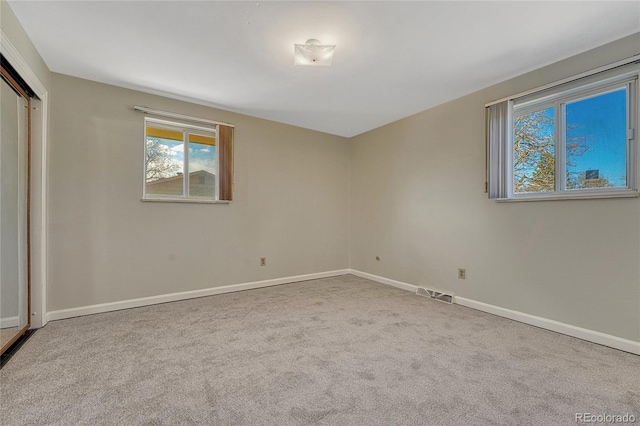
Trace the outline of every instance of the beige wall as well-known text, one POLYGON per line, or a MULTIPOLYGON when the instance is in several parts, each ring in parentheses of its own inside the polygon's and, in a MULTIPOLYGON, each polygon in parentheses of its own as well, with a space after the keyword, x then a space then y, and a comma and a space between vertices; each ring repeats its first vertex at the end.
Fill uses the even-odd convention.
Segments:
POLYGON ((484 195, 484 103, 579 73, 639 53, 640 35, 636 35, 483 90, 356 137, 351 142, 351 268, 365 272, 421 286, 449 291, 463 297, 640 342, 640 199, 630 199, 497 203, 484 195), (459 267, 467 268, 467 280, 459 280, 456 273, 459 267))
POLYGON ((53 73, 52 77, 50 167, 49 172, 50 206, 49 311, 162 294, 348 268, 348 141, 343 138, 89 81, 53 73), (144 114, 132 110, 135 104, 235 124, 235 197, 231 204, 225 205, 142 202, 144 114), (267 267, 259 267, 260 256, 267 256, 267 267))

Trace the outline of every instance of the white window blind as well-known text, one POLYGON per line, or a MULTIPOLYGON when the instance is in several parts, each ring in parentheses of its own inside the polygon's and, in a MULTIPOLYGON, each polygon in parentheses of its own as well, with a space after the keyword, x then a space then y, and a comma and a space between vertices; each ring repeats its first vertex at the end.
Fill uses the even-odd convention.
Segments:
POLYGON ((488 141, 489 156, 488 189, 489 198, 493 199, 498 198, 506 198, 508 193, 509 173, 509 161, 511 137, 511 105, 512 101, 505 101, 490 106, 486 109, 487 115, 488 141))

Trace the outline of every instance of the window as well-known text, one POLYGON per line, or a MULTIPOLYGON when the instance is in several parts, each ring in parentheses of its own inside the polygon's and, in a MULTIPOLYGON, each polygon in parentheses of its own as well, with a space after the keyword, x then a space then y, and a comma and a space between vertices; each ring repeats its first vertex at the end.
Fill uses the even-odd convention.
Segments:
POLYGON ((634 65, 612 71, 601 73, 512 99, 488 107, 489 164, 489 198, 525 199, 582 198, 637 195, 636 169, 637 165, 634 128, 637 122, 638 68, 634 65))
POLYGON ((145 159, 144 200, 163 201, 180 201, 203 202, 231 201, 232 164, 231 160, 232 146, 232 128, 222 125, 215 125, 210 127, 180 123, 146 117, 145 122, 145 159))

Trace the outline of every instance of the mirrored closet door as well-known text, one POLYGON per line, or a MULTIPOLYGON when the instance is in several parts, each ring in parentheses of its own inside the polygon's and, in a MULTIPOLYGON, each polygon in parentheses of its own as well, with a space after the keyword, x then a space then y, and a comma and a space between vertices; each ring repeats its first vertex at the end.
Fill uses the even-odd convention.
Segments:
POLYGON ((10 72, 2 65, 2 72, 0 99, 1 108, 0 117, 0 284, 0 353, 4 353, 30 326, 29 240, 29 177, 30 99, 26 92, 12 76, 10 72))

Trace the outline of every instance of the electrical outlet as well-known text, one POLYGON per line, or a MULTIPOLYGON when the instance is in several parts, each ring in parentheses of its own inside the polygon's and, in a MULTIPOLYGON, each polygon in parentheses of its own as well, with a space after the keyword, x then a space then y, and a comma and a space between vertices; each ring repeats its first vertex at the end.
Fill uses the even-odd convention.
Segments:
POLYGON ((461 279, 466 279, 466 269, 462 268, 458 268, 458 278, 461 279))
POLYGON ((260 266, 266 266, 266 257, 261 257, 260 260, 260 266))

